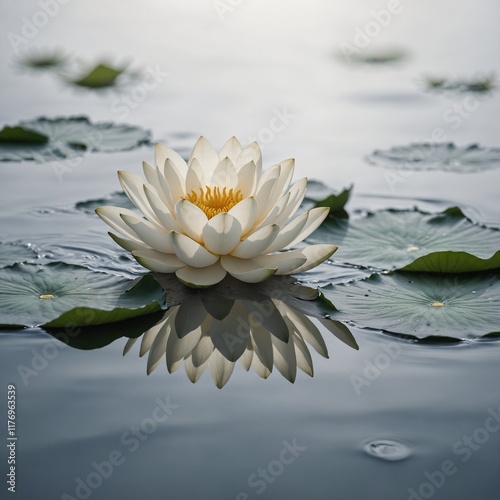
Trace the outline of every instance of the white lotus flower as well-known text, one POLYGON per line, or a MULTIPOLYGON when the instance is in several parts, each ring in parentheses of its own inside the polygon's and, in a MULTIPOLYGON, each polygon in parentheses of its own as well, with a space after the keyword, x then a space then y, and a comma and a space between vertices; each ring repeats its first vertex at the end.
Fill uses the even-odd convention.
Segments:
POLYGON ((252 283, 263 281, 274 275, 283 275, 302 272, 311 269, 331 256, 338 247, 332 245, 322 244, 281 252, 299 243, 312 233, 328 215, 328 208, 314 208, 294 218, 304 197, 307 182, 305 178, 290 186, 294 170, 294 159, 285 160, 263 173, 260 147, 255 142, 244 149, 235 137, 229 139, 218 153, 204 137, 199 138, 187 164, 179 154, 164 145, 157 144, 155 151, 155 168, 144 162, 143 167, 146 180, 134 173, 118 172, 120 182, 126 194, 145 217, 127 209, 109 206, 97 208, 96 213, 121 236, 109 234, 117 243, 130 252, 141 265, 155 272, 174 273, 187 286, 206 287, 220 282, 228 273, 241 281, 252 283))

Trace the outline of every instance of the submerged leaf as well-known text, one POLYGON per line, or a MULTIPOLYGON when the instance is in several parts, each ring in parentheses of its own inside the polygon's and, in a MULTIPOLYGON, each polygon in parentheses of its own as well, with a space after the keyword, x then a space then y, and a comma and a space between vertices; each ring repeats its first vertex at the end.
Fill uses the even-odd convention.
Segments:
POLYGON ((396 146, 386 150, 377 150, 367 157, 368 162, 374 165, 389 169, 423 171, 430 171, 437 170, 450 172, 467 173, 482 171, 500 167, 500 148, 491 148, 473 144, 466 146, 457 146, 453 143, 415 143, 402 146, 396 146))
POLYGON ((476 224, 467 219, 459 209, 449 209, 443 213, 431 214, 413 210, 399 210, 387 209, 349 220, 328 220, 307 240, 316 243, 330 243, 338 245, 340 249, 334 254, 334 259, 345 263, 382 270, 403 270, 436 272, 463 273, 500 268, 500 231, 476 224))
POLYGON ((377 328, 389 332, 421 338, 433 336, 461 339, 474 338, 500 331, 500 274, 490 274, 446 275, 404 273, 394 273, 390 275, 375 274, 365 279, 337 285, 329 285, 321 289, 322 293, 335 304, 338 310, 331 313, 333 319, 348 320, 361 327, 377 328))
POLYGON ((29 160, 46 161, 77 156, 86 151, 93 152, 112 152, 128 150, 150 142, 150 132, 139 127, 122 124, 115 124, 110 122, 92 123, 86 116, 71 116, 73 117, 48 118, 42 117, 34 120, 21 122, 18 126, 4 128, 6 138, 11 140, 2 141, 0 136, 0 161, 20 161, 29 160))
POLYGON ((165 304, 164 292, 151 275, 147 275, 138 280, 132 280, 100 272, 91 271, 84 267, 61 263, 52 263, 44 266, 31 264, 17 264, 0 270, 0 308, 2 312, 1 325, 20 325, 25 326, 44 325, 50 327, 86 325, 94 325, 114 322, 160 310, 165 304))

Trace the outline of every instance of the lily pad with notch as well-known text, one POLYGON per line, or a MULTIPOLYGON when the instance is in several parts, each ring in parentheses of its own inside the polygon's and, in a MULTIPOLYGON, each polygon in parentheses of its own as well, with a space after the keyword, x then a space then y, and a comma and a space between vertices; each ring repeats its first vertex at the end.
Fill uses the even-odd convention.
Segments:
POLYGON ((25 264, 17 264, 0 269, 0 294, 1 326, 38 326, 43 325, 47 327, 83 326, 111 323, 158 311, 166 306, 164 291, 150 274, 133 280, 101 272, 95 272, 81 266, 57 262, 45 265, 25 264))
POLYGON ((380 270, 399 270, 448 273, 464 273, 482 271, 500 268, 500 231, 474 223, 465 216, 460 209, 453 207, 441 213, 434 214, 413 210, 403 210, 387 209, 347 220, 328 219, 307 240, 313 243, 330 243, 340 246, 334 256, 334 260, 354 265, 380 270))
POLYGON ((349 321, 360 327, 375 328, 389 332, 423 339, 430 336, 458 339, 469 339, 500 332, 500 273, 481 273, 457 275, 400 273, 386 275, 374 274, 368 278, 337 285, 329 285, 320 289, 327 299, 333 302, 338 310, 330 314, 333 320, 349 321))
POLYGON ((492 169, 500 167, 500 148, 482 146, 475 144, 464 146, 458 146, 453 143, 414 143, 406 145, 397 146, 384 150, 376 150, 366 158, 370 164, 388 169, 416 171, 440 171, 462 173, 473 173, 492 169))
POLYGON ((68 117, 49 118, 41 117, 33 120, 23 121, 14 127, 6 126, 0 133, 0 161, 47 161, 77 156, 87 152, 115 152, 129 150, 144 144, 149 144, 151 135, 149 131, 137 126, 107 122, 93 123, 85 116, 72 116, 68 117))

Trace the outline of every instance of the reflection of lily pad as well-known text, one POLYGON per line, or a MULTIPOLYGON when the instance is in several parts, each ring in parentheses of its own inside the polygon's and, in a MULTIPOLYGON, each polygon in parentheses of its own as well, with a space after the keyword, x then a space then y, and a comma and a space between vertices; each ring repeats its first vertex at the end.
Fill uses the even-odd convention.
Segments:
POLYGON ((349 320, 358 326, 376 328, 390 332, 422 338, 436 336, 461 339, 478 337, 500 331, 500 278, 499 274, 445 275, 402 273, 395 273, 391 275, 373 275, 369 278, 344 284, 330 285, 321 289, 325 296, 335 304, 338 310, 330 314, 332 318, 340 320, 349 320))
POLYGON ((79 86, 93 89, 113 86, 115 83, 117 78, 124 73, 125 69, 123 68, 114 68, 105 64, 98 64, 85 75, 78 79, 69 82, 73 84, 79 86))
POLYGON ((344 188, 340 193, 333 193, 331 188, 330 188, 321 182, 312 180, 314 181, 308 181, 307 189, 305 199, 314 201, 316 207, 330 207, 330 215, 347 217, 347 213, 344 208, 349 200, 353 186, 352 185, 348 188, 344 188))
POLYGON ((493 148, 483 147, 475 144, 461 147, 451 143, 417 143, 401 146, 396 146, 387 150, 376 150, 366 159, 373 165, 389 169, 423 171, 430 171, 435 170, 452 172, 467 173, 482 171, 500 167, 500 148, 493 148))
POLYGON ((93 271, 83 267, 61 263, 52 263, 44 266, 29 264, 17 264, 0 270, 0 308, 2 316, 1 325, 21 325, 28 326, 44 324, 51 327, 85 325, 93 325, 113 322, 157 311, 165 305, 164 292, 150 274, 137 281, 93 271))
POLYGON ((350 220, 326 220, 308 240, 317 243, 333 243, 339 246, 334 259, 350 264, 385 270, 401 269, 414 271, 447 272, 461 273, 500 268, 500 231, 475 224, 465 217, 459 209, 450 209, 440 214, 429 214, 414 210, 394 210, 388 209, 350 220))
POLYGON ((104 198, 93 199, 79 202, 75 204, 75 208, 89 214, 95 215, 95 209, 101 206, 115 206, 132 210, 136 208, 125 194, 124 192, 115 192, 104 198))
POLYGON ((26 245, 17 244, 9 243, 0 243, 0 268, 4 267, 9 266, 16 263, 26 262, 37 258, 37 254, 33 249, 26 245))
POLYGON ((85 116, 75 116, 71 117, 50 119, 44 117, 29 121, 25 121, 14 127, 6 127, 1 133, 8 134, 3 141, 0 134, 0 161, 17 161, 30 160, 45 161, 76 156, 86 151, 93 152, 112 152, 128 150, 149 142, 150 138, 150 132, 135 126, 114 124, 109 122, 97 123, 92 123, 85 116), (34 134, 28 138, 27 132, 34 134), (42 137, 46 139, 42 143, 42 137))

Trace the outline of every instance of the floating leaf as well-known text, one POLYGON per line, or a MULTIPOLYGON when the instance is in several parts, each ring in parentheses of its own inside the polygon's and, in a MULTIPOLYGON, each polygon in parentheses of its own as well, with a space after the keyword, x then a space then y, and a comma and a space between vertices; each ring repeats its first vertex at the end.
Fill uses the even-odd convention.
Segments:
POLYGON ((330 314, 333 319, 351 321, 358 326, 381 329, 389 332, 421 338, 432 336, 460 339, 475 338, 500 331, 500 274, 441 275, 431 274, 394 273, 390 275, 374 274, 368 278, 343 284, 325 286, 321 291, 339 309, 330 314))
POLYGON ((125 68, 114 68, 105 64, 98 64, 87 73, 87 74, 80 78, 75 80, 71 80, 70 83, 79 86, 93 89, 113 86, 116 82, 117 78, 125 72, 125 68))
POLYGON ((135 207, 130 200, 125 194, 124 192, 115 192, 104 198, 93 199, 79 202, 75 204, 75 208, 89 214, 95 215, 95 209, 101 206, 115 206, 123 208, 131 209, 135 209, 135 207))
POLYGON ((370 64, 377 65, 394 63, 402 61, 408 57, 408 52, 399 47, 385 46, 387 47, 379 47, 360 49, 357 52, 348 50, 342 52, 340 56, 349 63, 352 62, 363 64, 370 64))
POLYGON ((56 49, 54 50, 32 51, 28 54, 18 60, 18 63, 23 67, 36 70, 41 70, 57 68, 63 65, 67 60, 67 55, 62 50, 56 49))
POLYGON ((377 150, 367 157, 368 162, 376 166, 389 169, 423 171, 431 171, 435 170, 451 172, 466 173, 477 172, 500 167, 500 148, 489 148, 474 144, 461 147, 451 143, 416 143, 402 146, 396 146, 386 150, 377 150))
POLYGON ((0 161, 17 161, 30 160, 45 161, 76 156, 86 151, 93 152, 112 152, 128 150, 150 142, 150 132, 136 126, 114 124, 110 122, 91 123, 87 117, 81 116, 63 117, 53 119, 42 117, 34 120, 21 122, 17 127, 5 127, 11 130, 19 130, 15 136, 7 130, 7 137, 15 137, 10 140, 0 141, 0 161), (16 140, 17 134, 23 134, 23 131, 29 131, 35 136, 46 138, 44 142, 40 141, 35 143, 33 138, 27 143, 25 134, 20 136, 26 140, 16 140))
POLYGON ((463 78, 454 80, 449 78, 429 76, 424 78, 424 82, 428 90, 439 91, 444 91, 467 92, 486 94, 495 89, 496 85, 496 78, 494 74, 490 74, 474 78, 463 78))
POLYGON ((413 210, 384 210, 349 220, 326 220, 308 240, 315 243, 331 243, 340 246, 333 259, 355 265, 383 270, 401 270, 462 273, 500 268, 500 231, 473 223, 457 208, 452 208, 436 215, 413 210))
POLYGON ((25 128, 18 126, 13 127, 5 126, 0 132, 0 144, 9 144, 38 145, 45 144, 49 141, 47 136, 25 128))
POLYGON ((91 271, 84 267, 61 263, 52 263, 44 266, 31 264, 17 264, 0 270, 0 308, 2 312, 1 325, 13 325, 59 327, 82 325, 94 325, 114 322, 160 310, 165 304, 164 292, 151 275, 147 275, 136 281, 104 273, 91 271))
POLYGON ((25 262, 36 259, 37 255, 35 251, 28 246, 19 244, 9 243, 0 243, 0 268, 8 266, 17 263, 25 262))
POLYGON ((330 207, 330 215, 337 216, 346 217, 347 213, 344 208, 349 200, 353 186, 345 188, 338 194, 332 192, 332 189, 321 182, 312 180, 313 181, 308 181, 306 195, 305 199, 313 201, 316 207, 330 207))

